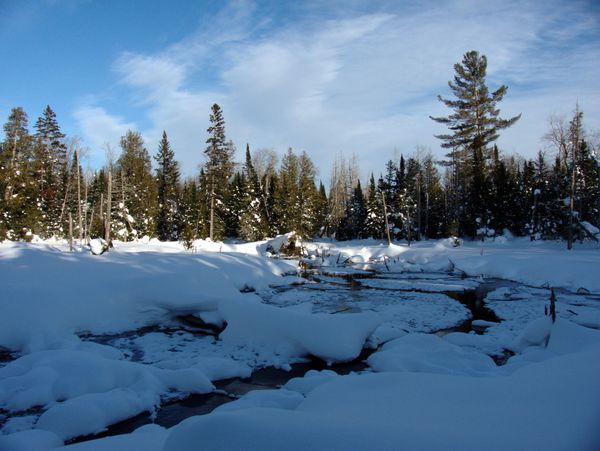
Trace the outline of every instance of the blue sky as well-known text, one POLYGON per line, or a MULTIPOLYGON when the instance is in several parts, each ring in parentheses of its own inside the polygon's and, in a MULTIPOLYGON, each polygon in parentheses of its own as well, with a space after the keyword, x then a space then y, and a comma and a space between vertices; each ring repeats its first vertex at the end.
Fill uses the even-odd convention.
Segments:
POLYGON ((412 154, 419 145, 439 156, 443 154, 433 134, 446 131, 427 117, 449 114, 436 99, 437 94, 449 95, 447 83, 453 76, 453 66, 472 48, 488 56, 488 85, 492 90, 505 83, 510 89, 500 106, 504 117, 522 113, 522 120, 502 134, 498 143, 502 151, 530 156, 545 146, 542 138, 551 115, 570 115, 578 101, 590 131, 600 127, 600 7, 593 1, 482 1, 460 0, 443 2, 369 1, 155 1, 0 0, 0 56, 2 63, 0 90, 0 115, 4 123, 12 107, 23 106, 33 125, 47 103, 54 108, 64 132, 82 139, 91 168, 104 164, 106 142, 119 154, 118 139, 128 128, 140 130, 152 155, 165 128, 185 175, 194 174, 203 160, 210 105, 216 102, 223 107, 228 136, 237 145, 240 162, 247 141, 253 149, 306 150, 319 168, 319 176, 327 181, 335 157, 356 155, 363 180, 371 171, 382 172, 385 162, 401 153, 412 154))

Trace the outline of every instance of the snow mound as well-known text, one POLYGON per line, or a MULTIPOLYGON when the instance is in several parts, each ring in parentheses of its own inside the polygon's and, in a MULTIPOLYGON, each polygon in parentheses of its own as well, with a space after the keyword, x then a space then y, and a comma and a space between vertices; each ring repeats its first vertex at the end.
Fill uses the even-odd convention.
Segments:
POLYGON ((257 353, 275 354, 287 357, 312 355, 329 362, 350 361, 359 355, 366 340, 381 322, 380 316, 372 312, 353 314, 313 314, 302 311, 271 306, 249 298, 241 300, 234 299, 219 303, 220 311, 228 325, 219 337, 225 342, 253 347, 257 353))
POLYGON ((263 258, 239 254, 210 253, 206 254, 168 253, 148 251, 141 245, 134 247, 116 245, 115 249, 99 258, 84 252, 62 252, 48 245, 30 245, 13 243, 0 245, 0 272, 3 276, 2 311, 0 318, 0 346, 13 350, 30 352, 52 348, 52 343, 67 335, 84 331, 96 334, 115 333, 169 321, 176 315, 218 311, 218 302, 224 299, 244 299, 241 289, 261 289, 282 281, 280 275, 289 270, 290 265, 263 258))
POLYGON ((600 416, 600 387, 597 382, 600 378, 600 348, 596 346, 580 352, 529 365, 508 376, 492 377, 451 376, 439 374, 396 372, 341 376, 312 390, 295 410, 262 407, 223 412, 189 418, 170 430, 164 444, 164 451, 183 451, 197 449, 199 443, 203 449, 243 449, 247 450, 282 449, 291 450, 314 449, 457 449, 476 450, 484 447, 491 450, 521 449, 584 450, 600 449, 600 433, 597 427, 600 416))
POLYGON ((0 435, 0 450, 5 451, 14 451, 33 450, 38 451, 53 450, 63 445, 63 441, 55 434, 48 431, 31 429, 33 430, 26 430, 7 435, 0 435))
POLYGON ((38 419, 37 428, 51 431, 65 440, 81 435, 99 432, 109 425, 145 411, 153 412, 160 403, 160 396, 171 391, 186 393, 205 393, 214 390, 213 385, 203 373, 196 369, 165 370, 132 362, 120 360, 78 350, 52 350, 33 353, 20 358, 0 369, 0 407, 12 411, 21 411, 36 406, 48 406, 48 410, 38 419))
POLYGON ((366 362, 377 372, 401 371, 472 375, 488 375, 496 369, 496 365, 490 357, 478 351, 464 349, 450 343, 435 335, 412 333, 384 344, 381 350, 371 355, 366 362))
POLYGON ((336 372, 329 370, 318 371, 314 370, 310 370, 302 377, 294 378, 288 381, 284 386, 285 389, 295 391, 305 396, 317 387, 334 379, 340 376, 336 372))

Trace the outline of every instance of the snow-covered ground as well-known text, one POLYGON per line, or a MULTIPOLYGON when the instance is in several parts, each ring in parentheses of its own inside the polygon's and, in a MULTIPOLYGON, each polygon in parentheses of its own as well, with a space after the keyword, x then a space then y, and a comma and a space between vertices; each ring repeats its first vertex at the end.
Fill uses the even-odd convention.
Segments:
POLYGON ((285 237, 272 242, 229 244, 198 241, 190 252, 177 243, 118 243, 103 255, 92 255, 83 245, 70 252, 64 242, 0 243, 0 449, 59 449, 71 438, 101 432, 109 425, 147 411, 153 417, 163 403, 195 393, 213 393, 215 381, 235 377, 245 378, 258 368, 272 366, 285 369, 309 356, 331 363, 354 360, 366 346, 373 348, 366 370, 343 376, 328 370, 311 371, 277 389, 254 391, 205 415, 192 417, 169 429, 150 424, 128 434, 67 445, 65 449, 140 449, 157 450, 212 449, 600 449, 600 247, 585 243, 568 252, 563 243, 543 243, 501 238, 494 242, 472 242, 454 248, 450 240, 390 245, 372 241, 304 243, 303 267, 320 267, 305 280, 296 273, 297 260, 270 259, 270 253, 285 237), (499 321, 474 321, 485 333, 447 331, 472 318, 472 311, 450 294, 488 287, 483 302, 499 321), (550 286, 556 290, 558 320, 553 324, 543 310, 549 306, 550 286), (509 351, 516 354, 499 367, 491 358, 509 351), (189 317, 207 325, 196 329, 189 317), (489 277, 512 280, 490 284, 489 277), (200 331, 222 330, 217 336, 200 331))

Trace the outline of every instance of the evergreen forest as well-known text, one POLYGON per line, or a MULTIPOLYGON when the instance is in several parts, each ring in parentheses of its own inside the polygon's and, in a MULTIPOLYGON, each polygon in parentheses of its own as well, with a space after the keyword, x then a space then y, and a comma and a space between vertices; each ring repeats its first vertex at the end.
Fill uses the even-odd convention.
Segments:
POLYGON ((292 231, 303 237, 334 237, 339 240, 367 238, 413 241, 453 236, 484 239, 508 232, 536 240, 566 239, 570 248, 575 240, 596 239, 593 232, 600 223, 600 158, 598 146, 584 126, 584 114, 576 104, 570 118, 550 120, 545 140, 552 152, 540 152, 530 159, 504 154, 495 143, 503 130, 516 124, 521 116, 501 118, 499 105, 509 88, 503 85, 491 92, 486 83, 487 58, 473 50, 454 66, 454 78, 449 82, 452 98, 438 97, 448 110, 448 116, 425 118, 440 123, 440 146, 447 151, 444 158, 436 158, 424 148, 389 160, 379 173, 363 174, 362 182, 355 159, 338 158, 331 170, 329 187, 317 180, 317 170, 308 153, 289 149, 280 157, 272 150, 237 149, 227 137, 224 112, 217 103, 210 108, 207 124, 208 140, 198 144, 199 175, 183 178, 166 129, 157 149, 148 150, 139 131, 131 130, 121 137, 119 150, 108 148, 106 165, 93 171, 82 168, 82 142, 64 135, 53 109, 48 105, 33 125, 22 107, 13 107, 3 129, 5 134, 0 149, 0 239, 29 240, 34 236, 84 239, 95 237, 128 241, 147 236, 166 241, 177 240, 189 245, 198 238, 257 240, 292 231))

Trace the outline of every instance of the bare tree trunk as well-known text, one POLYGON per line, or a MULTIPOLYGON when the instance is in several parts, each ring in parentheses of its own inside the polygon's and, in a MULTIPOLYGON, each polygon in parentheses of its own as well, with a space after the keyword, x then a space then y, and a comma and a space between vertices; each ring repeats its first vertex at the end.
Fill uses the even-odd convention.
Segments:
POLYGON ((109 167, 108 175, 107 198, 106 212, 105 227, 105 235, 104 239, 108 244, 110 241, 111 215, 112 201, 112 169, 113 168, 109 167))
POLYGON ((69 195, 71 183, 71 175, 67 168, 67 184, 64 197, 63 198, 59 220, 59 226, 62 227, 62 224, 66 207, 66 203, 68 195, 69 195))
MULTIPOLYGON (((88 221, 88 182, 84 183, 84 204, 85 206, 83 214, 84 218, 84 236, 88 241, 89 239, 89 230, 92 223, 91 218, 89 222, 88 221)), ((92 217, 93 215, 93 207, 92 209, 92 217)))
POLYGON ((388 244, 389 246, 391 243, 390 231, 389 226, 387 215, 387 210, 384 192, 382 190, 381 193, 383 204, 385 223, 386 232, 387 236, 388 244))
POLYGON ((417 174, 417 236, 416 238, 419 242, 421 238, 421 182, 420 178, 421 174, 419 169, 419 171, 417 174))
POLYGON ((89 233, 92 223, 93 225, 94 214, 94 210, 92 207, 91 211, 89 223, 89 226, 86 226, 86 240, 89 244, 90 237, 90 233, 89 233))
MULTIPOLYGON (((99 216, 101 224, 103 224, 103 227, 105 227, 106 221, 103 209, 104 209, 104 193, 101 193, 101 196, 99 210, 99 216)), ((94 224, 92 223, 94 222, 90 221, 90 227, 94 224)))
POLYGON ((215 196, 214 175, 212 176, 211 177, 211 194, 210 215, 210 219, 209 236, 211 241, 213 241, 214 237, 214 218, 215 196))
POLYGON ((4 200, 7 201, 11 198, 12 194, 15 173, 14 169, 16 162, 17 138, 16 132, 13 140, 12 153, 11 158, 9 164, 9 183, 7 183, 4 194, 4 200))
POLYGON ((83 237, 83 225, 82 216, 81 193, 81 186, 80 179, 81 175, 80 172, 79 153, 77 149, 75 151, 75 157, 77 169, 76 173, 77 179, 77 185, 78 219, 78 237, 81 241, 83 237))
POLYGON ((425 198, 426 204, 425 209, 426 207, 425 214, 425 239, 428 240, 429 238, 429 193, 428 190, 425 194, 425 198))
POLYGON ((72 215, 70 211, 69 214, 69 244, 70 252, 73 252, 73 224, 72 215))
POLYGON ((407 221, 408 225, 407 236, 407 241, 409 248, 411 243, 412 237, 412 224, 410 210, 410 204, 407 208, 407 221))

